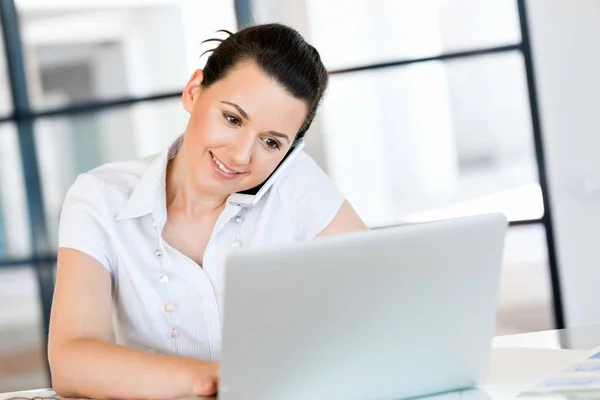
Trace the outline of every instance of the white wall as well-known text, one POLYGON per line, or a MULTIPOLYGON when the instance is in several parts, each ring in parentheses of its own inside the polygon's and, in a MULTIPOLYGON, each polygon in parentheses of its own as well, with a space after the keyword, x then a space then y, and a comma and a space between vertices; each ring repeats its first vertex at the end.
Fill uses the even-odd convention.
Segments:
POLYGON ((540 107, 542 128, 550 189, 550 198, 554 223, 564 307, 568 326, 600 324, 600 256, 598 252, 600 241, 600 118, 598 97, 600 93, 600 0, 527 0, 533 55, 540 107))

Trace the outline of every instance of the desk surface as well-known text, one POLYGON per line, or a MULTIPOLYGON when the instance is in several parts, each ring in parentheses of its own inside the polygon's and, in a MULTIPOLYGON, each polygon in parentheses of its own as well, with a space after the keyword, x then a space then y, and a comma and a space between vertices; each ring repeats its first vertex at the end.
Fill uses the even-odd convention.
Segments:
MULTIPOLYGON (((576 328, 538 332, 516 335, 494 337, 489 377, 482 388, 427 397, 426 400, 503 400, 514 399, 522 390, 535 381, 557 370, 578 358, 587 351, 600 345, 600 326, 592 327, 576 328)), ((36 389, 28 391, 0 394, 0 400, 5 400, 13 397, 38 398, 52 397, 53 393, 50 389, 36 389)), ((561 396, 552 396, 552 399, 567 399, 561 396)), ((600 392, 597 397, 600 398, 600 392)))

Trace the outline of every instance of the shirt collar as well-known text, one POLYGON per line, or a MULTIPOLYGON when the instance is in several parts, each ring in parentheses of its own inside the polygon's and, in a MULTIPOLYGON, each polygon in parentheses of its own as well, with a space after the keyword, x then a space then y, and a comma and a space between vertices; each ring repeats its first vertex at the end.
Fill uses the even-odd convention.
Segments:
POLYGON ((148 168, 142 175, 129 198, 124 208, 116 215, 116 220, 137 218, 151 213, 155 211, 159 213, 163 212, 166 220, 166 202, 165 198, 166 178, 166 168, 169 160, 173 158, 177 153, 183 141, 183 134, 174 141, 170 147, 157 155, 153 158, 148 168))

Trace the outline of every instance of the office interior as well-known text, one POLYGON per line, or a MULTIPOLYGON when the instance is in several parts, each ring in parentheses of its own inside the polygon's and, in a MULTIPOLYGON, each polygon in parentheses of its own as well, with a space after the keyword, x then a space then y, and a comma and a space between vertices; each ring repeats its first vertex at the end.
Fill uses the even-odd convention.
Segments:
POLYGON ((600 3, 596 0, 185 0, 0 0, 0 323, 0 392, 49 386, 45 344, 56 262, 58 221, 63 198, 78 174, 105 163, 147 156, 163 150, 183 131, 188 117, 180 103, 181 90, 194 69, 201 68, 208 55, 199 56, 215 42, 201 43, 205 38, 224 37, 220 29, 234 30, 253 23, 282 22, 295 28, 318 49, 330 74, 330 86, 319 115, 308 133, 306 151, 324 168, 371 229, 493 212, 503 212, 510 221, 504 256, 496 333, 500 335, 568 327, 600 325, 600 270, 596 251, 600 221, 600 141, 596 94, 600 92, 600 3))

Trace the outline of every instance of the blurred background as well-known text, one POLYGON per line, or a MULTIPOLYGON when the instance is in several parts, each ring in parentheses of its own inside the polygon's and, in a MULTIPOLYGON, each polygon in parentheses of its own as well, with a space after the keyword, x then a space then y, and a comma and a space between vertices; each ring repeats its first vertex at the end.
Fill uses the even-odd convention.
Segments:
POLYGON ((281 22, 296 28, 318 49, 332 77, 321 111, 307 136, 307 150, 335 182, 371 228, 498 211, 505 213, 511 221, 506 246, 497 329, 497 335, 600 323, 599 297, 600 271, 595 250, 600 216, 600 144, 597 94, 600 90, 600 2, 596 0, 315 0, 0 0, 0 392, 49 386, 45 357, 45 344, 54 277, 59 212, 66 191, 80 173, 104 163, 141 157, 160 151, 182 132, 188 119, 178 97, 190 74, 206 62, 204 39, 224 36, 217 29, 235 30, 254 23, 281 22))

